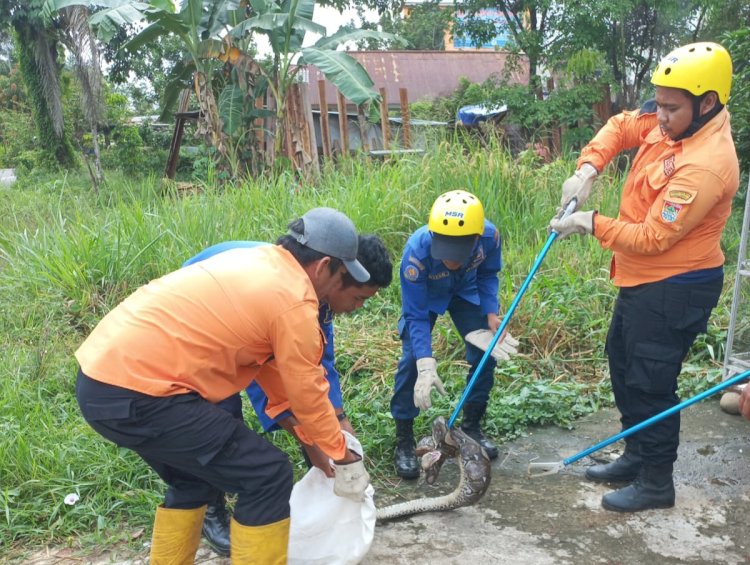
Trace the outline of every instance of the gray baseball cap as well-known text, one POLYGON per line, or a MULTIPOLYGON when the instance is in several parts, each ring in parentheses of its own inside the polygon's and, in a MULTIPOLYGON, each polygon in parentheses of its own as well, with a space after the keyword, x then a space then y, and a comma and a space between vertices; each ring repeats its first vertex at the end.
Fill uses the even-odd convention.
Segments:
POLYGON ((304 233, 299 233, 290 229, 289 234, 299 243, 323 254, 342 260, 347 270, 357 282, 363 283, 369 281, 370 275, 357 259, 358 245, 358 234, 352 221, 343 213, 332 208, 324 207, 318 207, 310 210, 303 215, 304 233))

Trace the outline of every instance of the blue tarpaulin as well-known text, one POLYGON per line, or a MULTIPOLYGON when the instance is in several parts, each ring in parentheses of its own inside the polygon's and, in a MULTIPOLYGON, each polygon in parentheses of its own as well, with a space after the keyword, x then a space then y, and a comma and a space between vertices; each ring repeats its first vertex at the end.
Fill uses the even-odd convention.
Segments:
POLYGON ((491 106, 485 105, 471 105, 462 107, 457 111, 457 121, 464 125, 470 126, 477 125, 483 121, 497 119, 503 116, 507 113, 507 105, 495 105, 491 106))

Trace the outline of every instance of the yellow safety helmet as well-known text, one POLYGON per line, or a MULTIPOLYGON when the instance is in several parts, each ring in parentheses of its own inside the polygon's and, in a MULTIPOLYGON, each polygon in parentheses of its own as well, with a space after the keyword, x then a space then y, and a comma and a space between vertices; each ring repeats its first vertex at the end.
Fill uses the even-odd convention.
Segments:
POLYGON ((428 228, 433 235, 431 250, 432 257, 437 259, 454 261, 464 263, 470 256, 477 238, 484 232, 484 210, 481 201, 474 195, 464 190, 453 190, 440 195, 435 201, 431 209, 428 224, 428 228))
POLYGON ((660 61, 652 77, 651 81, 654 85, 659 86, 684 89, 697 97, 711 90, 717 92, 720 103, 726 105, 730 94, 732 79, 732 60, 726 49, 717 43, 709 42, 701 42, 686 45, 675 49, 660 61))

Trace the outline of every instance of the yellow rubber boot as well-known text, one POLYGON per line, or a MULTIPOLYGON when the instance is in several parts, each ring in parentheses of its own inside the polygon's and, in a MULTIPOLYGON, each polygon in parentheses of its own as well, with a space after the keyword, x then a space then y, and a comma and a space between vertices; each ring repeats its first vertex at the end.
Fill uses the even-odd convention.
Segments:
POLYGON ((287 565, 287 560, 290 522, 289 518, 271 524, 260 526, 243 526, 232 517, 230 528, 231 560, 232 565, 287 565))
POLYGON ((172 509, 159 506, 156 512, 151 544, 150 565, 192 565, 200 542, 202 526, 206 510, 206 506, 194 509, 172 509))

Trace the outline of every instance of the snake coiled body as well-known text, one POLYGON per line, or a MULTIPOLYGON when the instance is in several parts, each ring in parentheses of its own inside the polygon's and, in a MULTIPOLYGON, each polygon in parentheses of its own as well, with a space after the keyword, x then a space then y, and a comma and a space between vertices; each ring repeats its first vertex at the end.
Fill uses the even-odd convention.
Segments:
POLYGON ((446 511, 476 503, 485 493, 490 484, 491 468, 489 459, 479 444, 459 428, 449 429, 444 417, 438 417, 432 424, 432 437, 421 440, 416 451, 422 458, 422 466, 428 484, 434 484, 445 460, 457 457, 460 477, 458 485, 454 490, 444 496, 422 498, 378 508, 375 515, 379 522, 428 511, 446 511))

